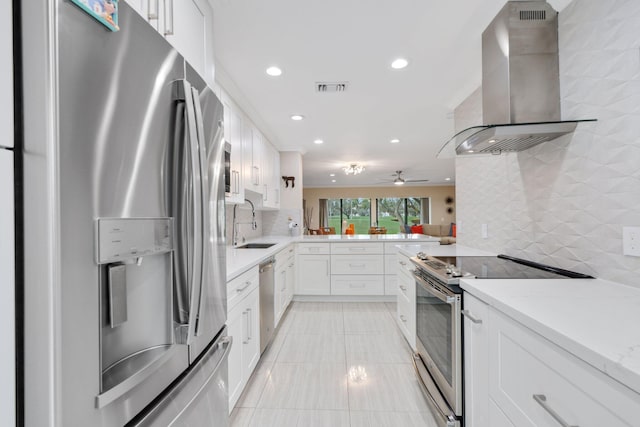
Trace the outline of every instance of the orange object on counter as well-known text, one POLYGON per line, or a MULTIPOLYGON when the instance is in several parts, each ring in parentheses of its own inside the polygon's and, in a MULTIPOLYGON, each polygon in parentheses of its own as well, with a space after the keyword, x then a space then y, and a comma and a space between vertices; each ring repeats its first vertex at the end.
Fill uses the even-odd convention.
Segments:
POLYGON ((354 235, 355 233, 354 225, 352 222, 345 230, 345 234, 348 235, 354 235))

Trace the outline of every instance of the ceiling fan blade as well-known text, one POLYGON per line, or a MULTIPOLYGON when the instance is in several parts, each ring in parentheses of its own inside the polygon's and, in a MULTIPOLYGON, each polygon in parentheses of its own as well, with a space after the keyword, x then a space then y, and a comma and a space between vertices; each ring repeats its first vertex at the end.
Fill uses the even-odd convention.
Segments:
POLYGON ((405 182, 427 182, 430 180, 426 179, 422 179, 418 180, 405 180, 405 182))

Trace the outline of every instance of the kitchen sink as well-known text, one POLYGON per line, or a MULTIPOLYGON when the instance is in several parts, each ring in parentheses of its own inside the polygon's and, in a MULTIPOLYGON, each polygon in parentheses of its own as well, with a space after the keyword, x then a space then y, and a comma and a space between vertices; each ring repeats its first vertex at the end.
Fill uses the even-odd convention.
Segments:
POLYGON ((250 243, 240 246, 238 246, 237 249, 264 249, 269 248, 275 245, 277 243, 250 243))

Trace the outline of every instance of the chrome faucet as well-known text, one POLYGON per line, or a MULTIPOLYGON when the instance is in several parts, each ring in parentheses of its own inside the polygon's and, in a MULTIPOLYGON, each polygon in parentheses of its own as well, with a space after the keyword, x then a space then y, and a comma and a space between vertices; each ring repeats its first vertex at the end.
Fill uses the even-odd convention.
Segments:
POLYGON ((232 242, 232 246, 237 246, 238 242, 238 226, 241 224, 251 224, 252 230, 256 230, 257 228, 256 213, 254 204, 250 200, 245 198, 244 200, 250 204, 252 211, 252 222, 237 222, 237 215, 236 211, 239 204, 234 204, 233 215, 232 242))

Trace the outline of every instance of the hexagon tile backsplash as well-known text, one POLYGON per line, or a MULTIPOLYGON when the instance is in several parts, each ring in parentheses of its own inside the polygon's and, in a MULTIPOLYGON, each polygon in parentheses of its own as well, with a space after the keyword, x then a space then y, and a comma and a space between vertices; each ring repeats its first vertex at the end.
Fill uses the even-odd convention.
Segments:
POLYGON ((597 118, 598 122, 579 125, 576 132, 523 152, 504 155, 456 159, 457 219, 461 224, 457 241, 461 244, 505 253, 594 275, 601 278, 640 287, 640 258, 622 256, 622 227, 626 225, 640 226, 640 87, 640 0, 575 0, 559 14, 560 83, 563 119, 597 118), (488 224, 488 237, 483 239, 481 231, 482 224, 488 224))

